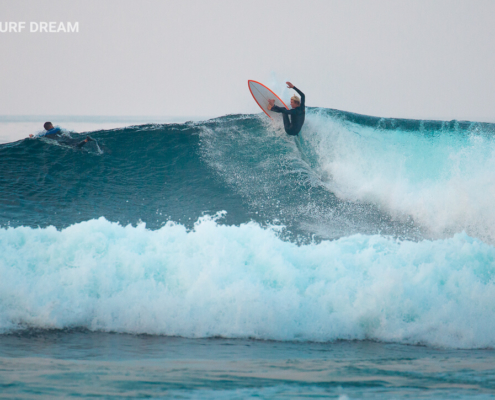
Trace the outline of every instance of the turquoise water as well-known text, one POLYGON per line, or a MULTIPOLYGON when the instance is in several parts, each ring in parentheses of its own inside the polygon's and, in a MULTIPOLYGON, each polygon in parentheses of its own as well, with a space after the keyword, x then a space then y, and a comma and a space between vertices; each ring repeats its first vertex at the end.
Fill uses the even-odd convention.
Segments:
POLYGON ((325 343, 220 339, 190 339, 164 336, 108 334, 83 331, 40 331, 3 336, 0 346, 0 380, 1 396, 11 398, 21 394, 26 398, 38 396, 57 398, 70 397, 212 399, 281 398, 298 399, 330 398, 339 399, 450 398, 485 399, 492 398, 495 385, 495 352, 486 350, 452 350, 361 341, 341 341, 325 343))
POLYGON ((492 125, 482 123, 399 120, 368 117, 334 110, 309 109, 305 126, 299 138, 287 137, 278 123, 272 123, 260 115, 233 115, 200 122, 136 125, 122 128, 65 134, 82 140, 88 133, 97 140, 80 149, 46 138, 25 139, 0 145, 0 382, 6 397, 71 396, 105 397, 255 398, 493 398, 493 349, 495 345, 495 142, 492 125))

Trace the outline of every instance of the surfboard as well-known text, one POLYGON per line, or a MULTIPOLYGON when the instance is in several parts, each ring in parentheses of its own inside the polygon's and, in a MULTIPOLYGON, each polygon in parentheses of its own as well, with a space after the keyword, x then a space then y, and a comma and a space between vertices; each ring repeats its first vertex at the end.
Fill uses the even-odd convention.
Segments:
POLYGON ((275 99, 275 105, 280 107, 284 107, 287 109, 289 109, 285 103, 270 89, 264 85, 256 81, 252 80, 248 80, 249 89, 254 99, 259 106, 265 113, 269 117, 272 119, 281 117, 281 113, 276 113, 271 111, 267 109, 269 99, 275 99))

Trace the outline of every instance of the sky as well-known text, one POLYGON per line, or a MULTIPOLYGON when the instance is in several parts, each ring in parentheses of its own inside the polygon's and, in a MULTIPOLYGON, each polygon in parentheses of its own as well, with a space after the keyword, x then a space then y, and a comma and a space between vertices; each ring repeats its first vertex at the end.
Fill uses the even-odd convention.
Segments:
POLYGON ((220 116, 225 114, 256 113, 260 111, 249 93, 247 79, 254 79, 271 86, 287 100, 291 92, 282 85, 288 79, 305 93, 307 106, 331 108, 384 117, 495 122, 495 23, 495 1, 491 0, 347 0, 299 1, 177 0, 70 0, 0 0, 0 22, 25 21, 28 26, 22 33, 0 33, 0 115, 220 116), (78 22, 79 33, 30 33, 29 22, 52 22, 78 22))

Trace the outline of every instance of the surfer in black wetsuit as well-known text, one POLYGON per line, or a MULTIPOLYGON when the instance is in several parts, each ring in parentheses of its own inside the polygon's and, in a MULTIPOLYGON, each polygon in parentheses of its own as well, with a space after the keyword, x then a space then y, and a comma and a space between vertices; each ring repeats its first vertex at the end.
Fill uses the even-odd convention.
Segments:
POLYGON ((305 95, 297 88, 290 82, 286 82, 288 87, 293 89, 302 97, 300 98, 295 95, 291 98, 291 102, 290 102, 292 109, 288 110, 283 107, 279 107, 274 105, 275 101, 274 99, 269 100, 268 110, 280 113, 282 113, 283 117, 284 127, 287 134, 293 136, 298 135, 304 123, 305 119, 305 95))
MULTIPOLYGON (((90 141, 95 141, 91 137, 87 136, 85 140, 79 142, 79 140, 65 137, 61 136, 61 129, 57 127, 56 129, 51 122, 45 122, 44 127, 46 131, 44 134, 38 135, 41 137, 46 137, 52 139, 62 139, 59 141, 65 144, 72 145, 75 147, 81 148, 90 141)), ((30 137, 34 137, 31 133, 30 137)))

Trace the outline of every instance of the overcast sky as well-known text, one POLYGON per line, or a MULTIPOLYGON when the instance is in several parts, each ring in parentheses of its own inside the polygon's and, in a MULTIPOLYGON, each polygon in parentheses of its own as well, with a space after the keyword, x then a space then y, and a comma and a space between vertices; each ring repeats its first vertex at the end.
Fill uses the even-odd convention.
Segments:
POLYGON ((305 92, 308 106, 327 107, 378 116, 429 119, 495 121, 495 0, 431 0, 403 1, 399 0, 243 1, 86 0, 82 1, 52 0, 39 1, 0 0, 0 21, 32 21, 79 22, 79 33, 30 33, 28 28, 21 33, 0 33, 0 115, 104 115, 217 116, 233 113, 260 112, 248 91, 247 80, 253 78, 277 89, 286 97, 290 91, 281 91, 281 83, 289 80, 305 92))

